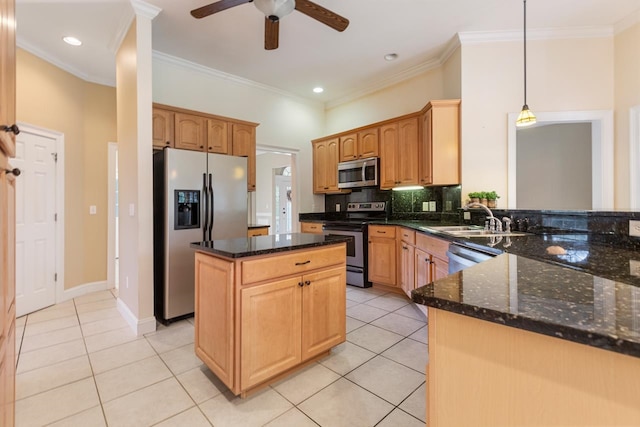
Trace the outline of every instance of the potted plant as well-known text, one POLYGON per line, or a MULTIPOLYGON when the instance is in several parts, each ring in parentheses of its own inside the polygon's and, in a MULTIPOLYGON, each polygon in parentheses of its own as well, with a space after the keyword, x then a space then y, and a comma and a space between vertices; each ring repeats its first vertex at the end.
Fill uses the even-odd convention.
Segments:
POLYGON ((481 194, 480 192, 469 192, 468 195, 471 203, 479 203, 481 194))
POLYGON ((480 203, 486 206, 487 204, 487 192, 482 191, 480 192, 479 193, 480 203))
POLYGON ((494 191, 490 191, 485 194, 487 201, 487 206, 490 208, 495 208, 497 205, 497 199, 501 197, 494 191))

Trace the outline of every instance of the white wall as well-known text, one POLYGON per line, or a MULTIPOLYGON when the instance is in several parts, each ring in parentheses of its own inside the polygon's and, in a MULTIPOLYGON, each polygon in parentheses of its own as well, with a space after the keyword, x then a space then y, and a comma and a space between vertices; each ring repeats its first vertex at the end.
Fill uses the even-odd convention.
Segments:
POLYGON ((332 134, 418 111, 422 109, 430 100, 444 98, 442 68, 438 67, 402 82, 362 97, 356 100, 327 109, 326 116, 326 135, 332 134))
MULTIPOLYGON (((297 157, 299 176, 299 212, 311 212, 324 210, 324 200, 322 196, 315 196, 312 192, 312 154, 310 140, 324 135, 324 109, 322 104, 309 102, 260 86, 237 82, 234 78, 225 78, 222 74, 213 73, 197 66, 190 66, 186 63, 154 54, 153 67, 153 101, 159 103, 260 123, 257 129, 257 144, 299 150, 297 157)), ((263 184, 258 180, 257 186, 263 184)))
MULTIPOLYGON (((616 137, 615 156, 615 207, 627 209, 630 207, 630 172, 631 168, 629 142, 630 144, 630 127, 629 112, 632 107, 640 105, 640 23, 636 22, 640 19, 640 11, 635 15, 636 23, 616 35, 615 40, 615 133, 616 137)), ((640 159, 636 158, 634 167, 636 171, 640 170, 640 159)))
MULTIPOLYGON (((495 42, 479 44, 462 45, 461 75, 462 105, 461 121, 462 125, 462 172, 463 194, 489 188, 495 189, 504 198, 507 194, 507 114, 520 111, 523 101, 522 42, 495 42)), ((613 81, 613 37, 558 40, 539 40, 527 42, 528 65, 527 96, 528 105, 535 112, 550 112, 580 110, 612 110, 614 106, 613 81)), ((501 204, 508 205, 508 200, 501 200, 501 204)))

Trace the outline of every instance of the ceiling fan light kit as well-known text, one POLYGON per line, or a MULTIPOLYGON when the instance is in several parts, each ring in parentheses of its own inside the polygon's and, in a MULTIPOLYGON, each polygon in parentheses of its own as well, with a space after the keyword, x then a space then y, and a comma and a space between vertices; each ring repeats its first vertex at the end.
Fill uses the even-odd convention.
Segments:
POLYGON ((276 21, 289 14, 294 10, 295 6, 295 0, 254 0, 254 3, 257 9, 261 11, 266 17, 273 21, 276 21))
POLYGON ((337 31, 342 32, 348 27, 349 21, 345 18, 309 0, 220 0, 216 2, 206 5, 191 11, 191 15, 195 18, 200 19, 224 10, 247 3, 254 2, 256 6, 265 16, 265 50, 272 50, 278 48, 279 34, 279 20, 293 11, 294 9, 328 26, 337 31))

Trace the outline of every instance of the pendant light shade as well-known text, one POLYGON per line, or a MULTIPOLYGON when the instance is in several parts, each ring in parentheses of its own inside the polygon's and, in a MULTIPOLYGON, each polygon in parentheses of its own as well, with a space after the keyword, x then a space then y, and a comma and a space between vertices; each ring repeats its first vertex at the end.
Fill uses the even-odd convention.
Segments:
POLYGON ((277 21, 283 17, 287 15, 293 11, 295 7, 295 0, 254 0, 255 6, 268 18, 273 21, 277 21))
POLYGON ((523 27, 524 51, 524 104, 520 113, 516 121, 516 127, 524 127, 532 125, 536 123, 536 118, 529 108, 527 104, 527 66, 526 43, 526 0, 523 0, 524 10, 524 23, 523 27))

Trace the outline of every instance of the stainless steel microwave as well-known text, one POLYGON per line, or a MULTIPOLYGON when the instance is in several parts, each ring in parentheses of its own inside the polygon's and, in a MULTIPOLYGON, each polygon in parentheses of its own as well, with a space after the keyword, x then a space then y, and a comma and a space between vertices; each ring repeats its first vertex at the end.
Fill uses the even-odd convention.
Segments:
POLYGON ((338 188, 351 188, 377 186, 378 184, 378 169, 379 159, 375 157, 345 162, 340 162, 338 165, 338 188))

